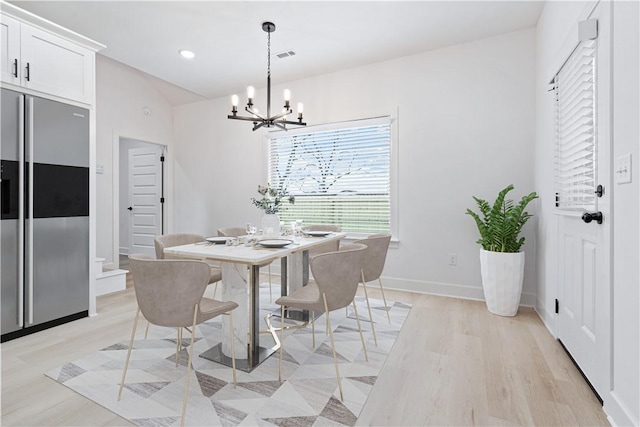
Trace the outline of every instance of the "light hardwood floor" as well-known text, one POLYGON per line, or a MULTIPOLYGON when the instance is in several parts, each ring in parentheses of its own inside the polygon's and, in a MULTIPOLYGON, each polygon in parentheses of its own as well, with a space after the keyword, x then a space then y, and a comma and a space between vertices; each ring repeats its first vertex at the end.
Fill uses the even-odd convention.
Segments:
MULTIPOLYGON (((387 299, 412 304, 413 308, 358 420, 359 425, 417 426, 422 425, 608 425, 604 412, 575 367, 532 310, 523 308, 514 319, 490 315, 482 302, 390 291, 386 292, 387 299)), ((2 344, 2 426, 102 425, 130 425, 127 421, 44 376, 44 372, 117 342, 128 340, 135 310, 134 291, 130 287, 123 291, 98 298, 98 316, 84 319, 2 344)), ((369 297, 380 297, 373 288, 369 297)))

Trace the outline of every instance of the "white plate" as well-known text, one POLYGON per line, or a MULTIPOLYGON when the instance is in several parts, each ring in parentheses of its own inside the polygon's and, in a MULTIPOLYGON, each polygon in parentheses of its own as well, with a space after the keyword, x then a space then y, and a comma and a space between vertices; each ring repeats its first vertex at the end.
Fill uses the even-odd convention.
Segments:
POLYGON ((318 231, 305 231, 305 235, 306 234, 313 237, 324 237, 333 233, 330 231, 320 231, 316 230, 318 231))
POLYGON ((262 240, 258 242, 258 244, 264 247, 271 248, 280 248, 292 243, 292 241, 287 239, 265 239, 267 240, 262 240))
POLYGON ((205 240, 208 242, 216 244, 226 244, 227 240, 232 240, 236 239, 234 237, 226 236, 217 236, 215 237, 207 237, 205 240))

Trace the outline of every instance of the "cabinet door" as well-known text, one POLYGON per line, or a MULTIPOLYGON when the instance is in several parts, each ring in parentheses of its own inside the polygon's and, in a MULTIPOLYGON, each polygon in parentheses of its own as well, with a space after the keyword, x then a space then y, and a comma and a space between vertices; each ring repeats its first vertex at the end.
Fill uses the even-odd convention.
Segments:
POLYGON ((23 23, 21 29, 22 86, 45 93, 85 103, 91 103, 93 96, 93 53, 89 50, 76 45, 66 40, 23 23))
POLYGON ((5 15, 0 15, 0 50, 1 54, 0 63, 0 81, 20 85, 20 25, 19 21, 5 15))

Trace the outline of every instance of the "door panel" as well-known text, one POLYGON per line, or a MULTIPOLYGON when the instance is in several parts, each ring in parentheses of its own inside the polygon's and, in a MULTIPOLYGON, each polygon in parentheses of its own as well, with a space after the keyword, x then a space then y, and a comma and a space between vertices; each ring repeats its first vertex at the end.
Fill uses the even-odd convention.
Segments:
POLYGON ((4 334, 15 331, 21 328, 18 322, 18 260, 18 219, 8 220, 4 219, 0 225, 1 243, 0 271, 1 289, 1 334, 4 334))
POLYGON ((33 322, 27 326, 45 322, 88 310, 89 306, 89 287, 88 283, 89 273, 89 217, 73 217, 71 218, 35 218, 34 223, 34 263, 33 322))
POLYGON ((150 147, 130 149, 128 154, 129 174, 129 190, 131 211, 130 212, 130 233, 131 253, 145 253, 155 257, 154 237, 162 233, 161 221, 162 217, 162 206, 160 202, 162 187, 162 172, 160 158, 162 154, 162 147, 150 147))

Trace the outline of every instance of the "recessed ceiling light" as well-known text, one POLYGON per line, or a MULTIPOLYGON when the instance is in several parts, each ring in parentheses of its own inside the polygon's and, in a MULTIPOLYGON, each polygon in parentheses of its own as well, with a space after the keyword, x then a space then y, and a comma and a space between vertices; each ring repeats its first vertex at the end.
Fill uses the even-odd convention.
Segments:
POLYGON ((189 50, 180 50, 179 52, 181 56, 185 58, 190 59, 194 58, 195 56, 194 52, 193 52, 189 50))

